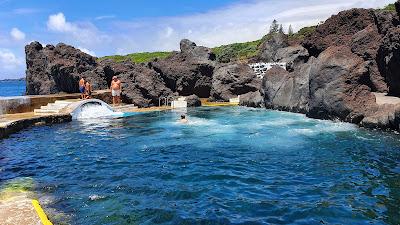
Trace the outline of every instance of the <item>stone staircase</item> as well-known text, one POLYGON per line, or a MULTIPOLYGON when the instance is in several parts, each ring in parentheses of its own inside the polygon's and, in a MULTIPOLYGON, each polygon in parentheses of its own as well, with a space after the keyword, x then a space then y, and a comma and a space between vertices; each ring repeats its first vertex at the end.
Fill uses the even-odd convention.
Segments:
POLYGON ((37 115, 38 115, 59 114, 61 111, 69 105, 78 101, 80 101, 80 99, 70 99, 66 100, 58 100, 53 103, 49 103, 49 104, 45 106, 41 106, 41 108, 39 109, 34 109, 34 114, 37 115))

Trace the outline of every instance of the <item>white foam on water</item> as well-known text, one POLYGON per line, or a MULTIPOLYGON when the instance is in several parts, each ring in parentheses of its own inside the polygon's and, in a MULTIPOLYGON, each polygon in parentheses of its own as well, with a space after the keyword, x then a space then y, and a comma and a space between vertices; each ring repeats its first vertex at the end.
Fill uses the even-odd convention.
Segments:
POLYGON ((294 134, 311 135, 316 135, 322 133, 330 133, 343 132, 347 132, 357 130, 357 126, 353 124, 342 122, 327 121, 317 120, 313 120, 315 121, 315 125, 308 127, 292 129, 291 132, 296 133, 294 134))
POLYGON ((122 117, 124 113, 119 112, 115 112, 113 111, 108 107, 103 105, 95 104, 89 104, 91 105, 86 105, 80 108, 81 109, 74 114, 74 118, 78 120, 83 120, 92 119, 103 118, 122 117))

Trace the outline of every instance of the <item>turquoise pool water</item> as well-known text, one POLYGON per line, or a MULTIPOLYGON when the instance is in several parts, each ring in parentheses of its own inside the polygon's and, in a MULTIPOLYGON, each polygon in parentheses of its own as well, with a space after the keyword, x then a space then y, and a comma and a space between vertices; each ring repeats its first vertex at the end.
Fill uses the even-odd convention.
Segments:
POLYGON ((0 182, 4 184, 16 178, 31 177, 36 184, 35 189, 53 221, 74 224, 398 224, 400 219, 400 142, 397 135, 359 129, 350 124, 308 119, 302 115, 283 112, 238 108, 206 108, 190 109, 188 113, 190 124, 181 124, 176 121, 180 112, 157 112, 137 114, 127 118, 113 119, 99 119, 28 129, 0 142, 0 182), (63 212, 67 217, 56 216, 53 211, 63 212))

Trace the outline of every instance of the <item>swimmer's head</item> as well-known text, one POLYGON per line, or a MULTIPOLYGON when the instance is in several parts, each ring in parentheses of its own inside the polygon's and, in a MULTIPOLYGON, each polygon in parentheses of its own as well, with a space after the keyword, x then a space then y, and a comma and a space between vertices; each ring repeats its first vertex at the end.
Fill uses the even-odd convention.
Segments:
POLYGON ((186 117, 183 113, 181 116, 181 119, 185 119, 186 117))

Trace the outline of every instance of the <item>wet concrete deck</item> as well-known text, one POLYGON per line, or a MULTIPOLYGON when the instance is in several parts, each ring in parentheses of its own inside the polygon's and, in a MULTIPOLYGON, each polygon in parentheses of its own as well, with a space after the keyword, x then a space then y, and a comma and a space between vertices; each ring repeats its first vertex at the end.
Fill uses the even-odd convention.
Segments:
POLYGON ((37 213, 32 204, 32 199, 29 195, 29 192, 21 192, 17 193, 13 193, 11 196, 0 199, 0 225, 43 225, 37 213))

